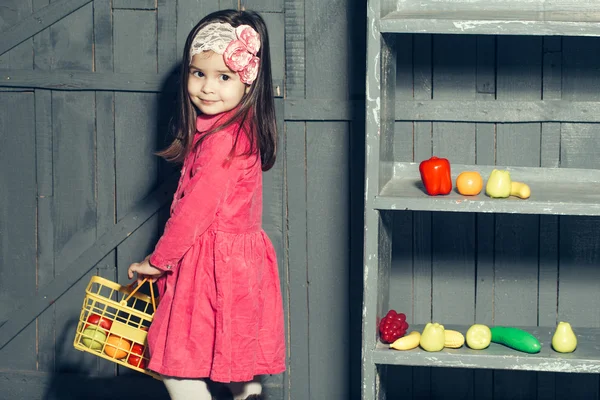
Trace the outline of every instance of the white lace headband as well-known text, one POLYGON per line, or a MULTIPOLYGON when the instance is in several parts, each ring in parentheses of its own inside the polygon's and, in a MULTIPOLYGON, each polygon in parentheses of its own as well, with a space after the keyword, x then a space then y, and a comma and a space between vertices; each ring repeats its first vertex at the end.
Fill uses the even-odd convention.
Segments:
POLYGON ((249 25, 241 25, 236 28, 227 23, 211 23, 202 28, 196 35, 193 40, 190 50, 190 64, 194 55, 210 50, 219 54, 223 54, 225 64, 233 71, 238 73, 242 82, 246 84, 250 84, 257 78, 259 63, 259 59, 256 55, 260 48, 260 38, 257 32, 249 25))

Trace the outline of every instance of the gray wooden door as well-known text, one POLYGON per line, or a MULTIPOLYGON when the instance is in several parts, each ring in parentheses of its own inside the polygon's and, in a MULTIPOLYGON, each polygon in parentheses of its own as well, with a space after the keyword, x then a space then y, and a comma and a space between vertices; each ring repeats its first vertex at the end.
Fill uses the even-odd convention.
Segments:
POLYGON ((124 283, 126 266, 151 251, 165 221, 177 171, 151 154, 165 144, 164 126, 172 108, 178 61, 189 29, 205 14, 218 9, 243 7, 261 12, 269 27, 281 146, 275 168, 264 176, 264 226, 275 245, 279 259, 287 322, 289 367, 287 374, 269 378, 265 385, 272 399, 346 399, 357 394, 360 352, 360 319, 362 158, 362 114, 355 120, 352 104, 364 91, 364 5, 359 0, 242 0, 0 0, 0 383, 0 399, 71 398, 165 398, 166 393, 158 382, 72 348, 72 341, 86 283, 94 273, 124 283), (356 295, 350 297, 351 284, 356 295))

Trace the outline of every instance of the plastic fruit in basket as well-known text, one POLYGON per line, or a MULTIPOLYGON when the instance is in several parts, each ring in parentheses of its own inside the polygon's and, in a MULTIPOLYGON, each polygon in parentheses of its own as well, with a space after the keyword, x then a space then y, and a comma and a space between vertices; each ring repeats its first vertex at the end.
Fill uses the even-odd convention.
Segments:
POLYGON ((85 328, 89 327, 91 325, 96 325, 100 326, 103 330, 109 331, 111 328, 112 324, 112 320, 109 319, 105 317, 100 316, 99 314, 93 313, 94 314, 90 314, 86 320, 86 323, 85 328))
POLYGON ((131 365, 144 369, 146 368, 146 360, 143 358, 144 346, 138 343, 134 343, 131 349, 127 362, 131 365))
POLYGON ((110 334, 106 340, 106 344, 104 350, 105 353, 111 357, 117 359, 121 359, 127 356, 130 350, 131 346, 131 342, 119 336, 114 335, 110 334))
POLYGON ((87 347, 94 350, 101 350, 102 346, 106 340, 106 334, 102 330, 97 327, 91 326, 83 330, 81 342, 87 347))

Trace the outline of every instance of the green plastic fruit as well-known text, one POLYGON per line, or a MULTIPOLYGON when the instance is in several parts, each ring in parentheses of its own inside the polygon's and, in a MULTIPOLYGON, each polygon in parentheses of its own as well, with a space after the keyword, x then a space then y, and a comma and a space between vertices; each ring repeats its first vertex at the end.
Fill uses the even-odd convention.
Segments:
POLYGON ((106 334, 95 326, 91 326, 83 330, 82 334, 82 338, 81 340, 84 345, 89 348, 93 350, 100 350, 106 340, 106 334))
POLYGON ((488 179, 486 186, 486 194, 493 198, 506 198, 510 196, 511 192, 511 177, 509 171, 494 169, 491 173, 488 179))
POLYGON ((572 352, 576 349, 577 345, 577 338, 572 329, 571 325, 567 322, 559 322, 556 329, 552 339, 552 346, 555 351, 562 353, 568 353, 572 352))
POLYGON ((431 323, 427 323, 421 335, 420 342, 420 346, 426 351, 431 352, 435 352, 440 351, 444 348, 445 340, 445 331, 444 326, 438 323, 433 323, 429 322, 431 323))
POLYGON ((492 335, 491 342, 501 344, 519 351, 530 353, 538 353, 541 349, 541 344, 536 337, 531 334, 530 333, 518 328, 501 326, 490 327, 492 335))
POLYGON ((466 334, 466 338, 467 346, 471 348, 471 349, 480 350, 487 348, 490 344, 492 335, 490 329, 487 325, 481 324, 473 324, 468 330, 466 334))

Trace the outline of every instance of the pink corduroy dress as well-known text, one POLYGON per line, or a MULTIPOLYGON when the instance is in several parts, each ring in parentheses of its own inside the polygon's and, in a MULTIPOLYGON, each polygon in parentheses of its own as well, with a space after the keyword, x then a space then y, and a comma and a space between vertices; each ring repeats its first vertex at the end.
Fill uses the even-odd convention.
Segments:
MULTIPOLYGON (((150 259, 151 264, 167 272, 158 280, 160 301, 148 334, 150 357, 148 368, 162 375, 184 378, 207 378, 219 382, 237 382, 250 381, 256 375, 282 373, 285 369, 285 344, 282 300, 276 255, 271 242, 262 228, 262 174, 260 158, 240 156, 228 158, 233 145, 238 124, 234 124, 206 138, 185 160, 178 188, 171 207, 171 215, 150 259)), ((198 116, 195 141, 222 118, 227 118, 227 113, 216 116, 198 116)), ((236 147, 238 155, 248 149, 249 143, 245 135, 240 134, 236 147)))

